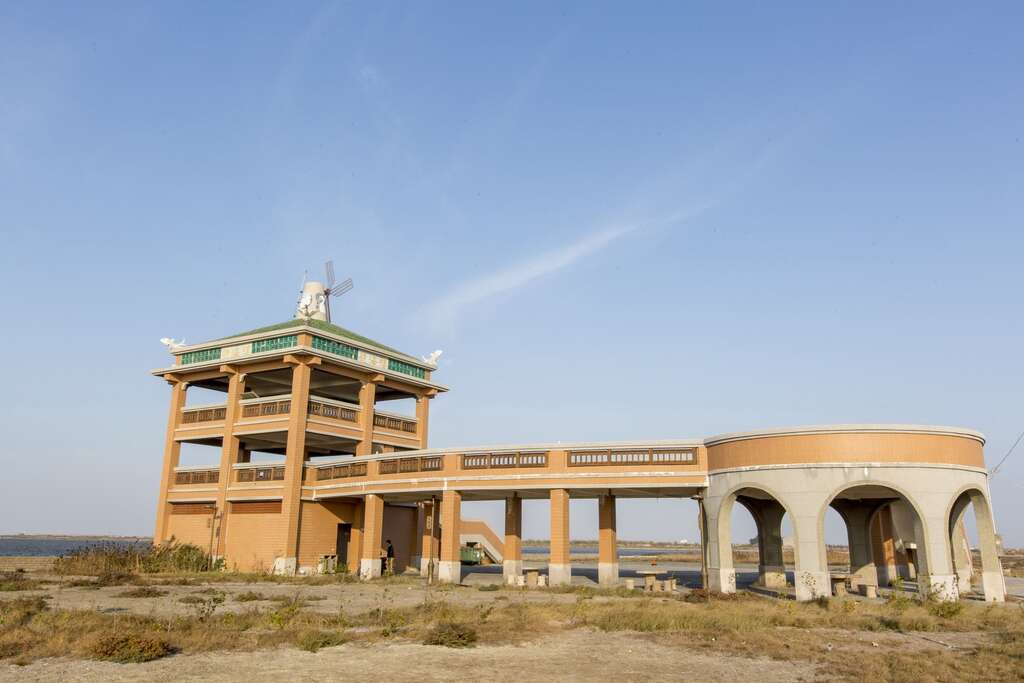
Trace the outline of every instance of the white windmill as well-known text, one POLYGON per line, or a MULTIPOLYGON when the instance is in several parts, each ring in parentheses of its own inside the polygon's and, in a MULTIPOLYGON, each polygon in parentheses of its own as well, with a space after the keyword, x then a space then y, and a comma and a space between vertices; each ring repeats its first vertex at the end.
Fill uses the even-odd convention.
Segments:
POLYGON ((322 320, 327 322, 331 322, 330 303, 331 297, 339 297, 354 287, 351 277, 336 285, 334 272, 333 261, 328 260, 325 264, 326 286, 322 282, 312 281, 307 281, 304 275, 302 288, 295 317, 298 318, 322 320))

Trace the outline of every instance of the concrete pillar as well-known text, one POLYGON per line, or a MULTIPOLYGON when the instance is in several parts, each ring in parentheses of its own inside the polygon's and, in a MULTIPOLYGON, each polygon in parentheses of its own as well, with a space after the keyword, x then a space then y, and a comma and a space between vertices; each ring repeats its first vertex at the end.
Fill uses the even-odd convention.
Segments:
POLYGON ((422 395, 416 398, 416 416, 417 420, 416 435, 419 441, 419 447, 423 449, 427 448, 428 438, 429 406, 431 395, 422 395))
POLYGON ((548 577, 550 586, 567 585, 571 582, 569 515, 569 506, 570 496, 567 489, 551 489, 550 494, 550 514, 551 534, 549 568, 548 577))
POLYGON ((895 540, 892 527, 891 509, 886 504, 873 515, 870 525, 872 552, 876 569, 877 581, 879 585, 891 585, 899 575, 896 563, 895 540))
POLYGON ((832 504, 844 519, 847 529, 850 562, 851 588, 856 589, 862 586, 878 586, 877 572, 872 557, 870 534, 870 524, 877 505, 851 500, 835 500, 832 504))
POLYGON ((786 584, 786 577, 783 551, 782 520, 786 509, 776 501, 741 496, 737 499, 750 511, 756 523, 759 555, 759 581, 763 586, 773 588, 784 588, 786 584))
POLYGON ((419 566, 421 575, 425 577, 429 576, 430 570, 430 563, 433 562, 436 576, 437 562, 439 557, 441 536, 440 531, 440 502, 433 500, 422 503, 423 515, 423 525, 421 533, 421 544, 422 554, 419 566))
POLYGON ((449 583, 461 583, 461 547, 460 534, 461 492, 446 489, 443 493, 441 504, 441 530, 440 559, 438 569, 438 581, 449 583))
POLYGON ((811 498, 807 500, 799 500, 793 507, 793 524, 796 536, 794 580, 796 599, 800 601, 807 601, 831 595, 830 577, 826 557, 826 548, 823 536, 823 525, 819 523, 818 514, 825 501, 817 498, 811 498))
POLYGON ((505 583, 514 585, 515 579, 523 574, 522 549, 522 500, 518 495, 514 494, 505 500, 505 531, 503 559, 503 576, 505 583))
POLYGON ((968 595, 972 590, 973 563, 971 555, 964 522, 962 516, 954 525, 951 537, 951 546, 954 569, 957 579, 958 590, 961 595, 968 595))
POLYGON ((360 577, 365 580, 380 577, 381 573, 382 532, 383 526, 384 501, 379 495, 369 494, 364 497, 362 523, 362 540, 360 558, 360 577))
POLYGON ((286 362, 293 364, 291 391, 291 403, 286 444, 285 479, 283 483, 282 513, 285 521, 284 556, 275 559, 273 573, 286 574, 294 574, 297 570, 297 556, 301 506, 301 491, 307 454, 305 445, 311 371, 310 363, 292 356, 286 356, 286 362))
POLYGON ((356 446, 356 455, 368 455, 372 454, 373 441, 375 400, 377 384, 371 380, 361 383, 359 394, 360 413, 359 414, 362 437, 356 446))
POLYGON ((175 484, 175 468, 179 465, 180 455, 180 442, 175 440, 175 433, 181 421, 182 410, 185 405, 188 382, 178 381, 171 376, 165 376, 172 388, 166 433, 155 529, 153 540, 154 544, 158 545, 167 540, 166 536, 167 518, 169 513, 168 498, 169 489, 175 484))
POLYGON ((599 584, 603 586, 616 587, 619 581, 619 566, 617 552, 616 498, 609 494, 599 497, 599 547, 598 570, 599 584))
POLYGON ((226 364, 219 369, 230 374, 227 396, 219 473, 218 491, 216 503, 216 514, 220 516, 220 523, 216 535, 213 553, 214 559, 223 557, 226 543, 228 520, 227 491, 233 482, 234 472, 233 465, 239 461, 240 445, 239 439, 234 434, 235 423, 240 416, 241 408, 241 397, 245 389, 245 374, 226 364))
POLYGON ((705 501, 705 512, 707 519, 707 536, 705 540, 708 563, 708 589, 715 592, 728 593, 736 593, 736 581, 733 563, 731 536, 731 513, 735 500, 734 495, 723 499, 711 498, 705 501))

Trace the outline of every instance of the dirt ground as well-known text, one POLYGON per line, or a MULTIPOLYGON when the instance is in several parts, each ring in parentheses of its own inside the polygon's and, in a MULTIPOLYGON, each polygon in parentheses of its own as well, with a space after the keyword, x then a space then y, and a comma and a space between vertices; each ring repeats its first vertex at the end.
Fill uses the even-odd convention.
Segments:
MULTIPOLYGON (((344 678, 396 678, 402 680, 463 680, 484 677, 496 680, 604 680, 695 679, 711 681, 811 681, 830 680, 820 661, 770 659, 757 652, 737 654, 700 650, 669 634, 602 631, 582 628, 553 630, 516 645, 481 645, 466 649, 453 649, 400 641, 352 642, 311 653, 292 647, 247 651, 180 654, 142 664, 120 664, 62 657, 41 659, 19 667, 7 660, 0 664, 0 681, 150 681, 154 680, 263 681, 300 678, 317 682, 344 678)), ((361 614, 376 609, 414 607, 433 595, 466 607, 488 607, 510 599, 504 592, 478 589, 490 576, 474 576, 467 586, 428 589, 420 579, 367 583, 334 583, 326 585, 230 581, 176 585, 174 579, 144 577, 143 583, 166 593, 157 597, 124 597, 138 586, 128 585, 103 587, 71 586, 74 577, 34 576, 47 582, 38 590, 19 592, 19 597, 45 595, 52 610, 79 610, 158 617, 194 616, 196 607, 180 600, 193 596, 224 595, 217 613, 273 609, 276 599, 303 602, 303 609, 328 614, 361 614), (258 593, 261 599, 238 601, 246 593, 258 593)), ((802 631, 821 652, 858 656, 887 651, 944 651, 973 646, 982 635, 970 633, 937 633, 927 634, 838 631, 809 629, 802 631)), ((529 602, 574 604, 577 594, 527 590, 516 593, 517 599, 529 602)))
POLYGON ((713 656, 683 650, 634 634, 613 634, 584 630, 564 632, 529 645, 480 647, 460 650, 413 644, 347 644, 313 653, 287 648, 251 653, 221 653, 171 657, 144 664, 120 664, 67 659, 43 660, 28 666, 0 668, 0 680, 37 681, 146 681, 161 680, 247 681, 294 680, 327 681, 341 678, 443 681, 485 678, 493 680, 603 680, 696 679, 710 681, 797 681, 814 679, 814 666, 761 659, 713 656))

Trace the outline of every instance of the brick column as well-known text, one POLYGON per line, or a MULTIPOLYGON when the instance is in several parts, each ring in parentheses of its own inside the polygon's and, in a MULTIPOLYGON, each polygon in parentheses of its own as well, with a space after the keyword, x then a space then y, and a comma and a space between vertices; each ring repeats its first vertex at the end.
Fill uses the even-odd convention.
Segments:
POLYGON ((550 514, 551 532, 549 570, 548 574, 550 586, 568 585, 571 580, 569 517, 569 506, 570 496, 567 489, 552 489, 550 493, 550 514))
POLYGON ((613 587, 618 585, 619 579, 619 567, 617 553, 616 506, 616 499, 613 495, 609 494, 599 497, 599 561, 598 572, 600 585, 613 587))
POLYGON ((430 574, 430 562, 434 563, 435 577, 436 573, 441 540, 440 525, 440 504, 433 500, 423 502, 423 525, 421 533, 422 555, 420 561, 420 574, 425 577, 430 574))
POLYGON ((356 455, 368 455, 372 454, 374 423, 374 413, 376 389, 376 383, 372 381, 367 381, 362 383, 359 393, 360 415, 362 437, 356 447, 356 455))
POLYGON ((241 408, 241 396, 244 392, 244 382, 245 374, 239 372, 230 366, 222 366, 221 370, 230 373, 223 434, 216 506, 220 521, 214 552, 214 559, 223 557, 225 550, 228 521, 227 490, 233 479, 233 466, 240 458, 240 440, 234 436, 235 423, 240 416, 241 408))
POLYGON ((306 431, 311 371, 310 365, 291 356, 286 356, 286 362, 290 361, 293 366, 291 389, 291 399, 286 446, 285 479, 283 485, 282 513, 285 517, 284 555, 274 560, 274 573, 293 574, 298 570, 297 556, 301 506, 301 494, 306 456, 306 431))
POLYGON ((362 541, 360 559, 360 577, 364 579, 376 578, 381 576, 381 560, 384 501, 379 495, 369 494, 364 497, 363 510, 362 541))
POLYGON ((440 559, 438 569, 438 581, 449 583, 461 583, 461 556, 460 551, 461 545, 460 534, 461 492, 446 489, 443 493, 441 504, 441 528, 440 559))
POLYGON ((503 574, 505 583, 511 584, 523 573, 522 550, 522 500, 518 495, 514 494, 505 500, 505 530, 503 560, 503 574))
POLYGON ((166 540, 165 536, 169 511, 168 501, 169 489, 174 485, 175 477, 175 468, 179 465, 180 453, 180 442, 175 441, 175 432, 180 424, 182 409, 185 405, 188 382, 178 381, 169 377, 165 377, 172 386, 171 398, 165 439, 164 452, 155 529, 153 540, 154 544, 158 545, 166 540))

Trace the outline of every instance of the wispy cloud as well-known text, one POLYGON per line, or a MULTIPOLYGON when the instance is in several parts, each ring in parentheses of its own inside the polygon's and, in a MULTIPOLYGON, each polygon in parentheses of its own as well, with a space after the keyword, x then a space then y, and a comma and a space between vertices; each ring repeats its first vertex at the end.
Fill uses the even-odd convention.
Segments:
POLYGON ((696 216, 711 207, 712 203, 707 203, 690 210, 680 210, 658 220, 620 224, 590 231, 577 240, 513 264, 494 273, 461 283, 449 292, 427 304, 421 311, 424 320, 435 333, 451 332, 458 322, 459 318, 471 308, 497 296, 522 288, 544 277, 569 268, 578 262, 606 248, 614 242, 644 230, 679 223, 696 216))

